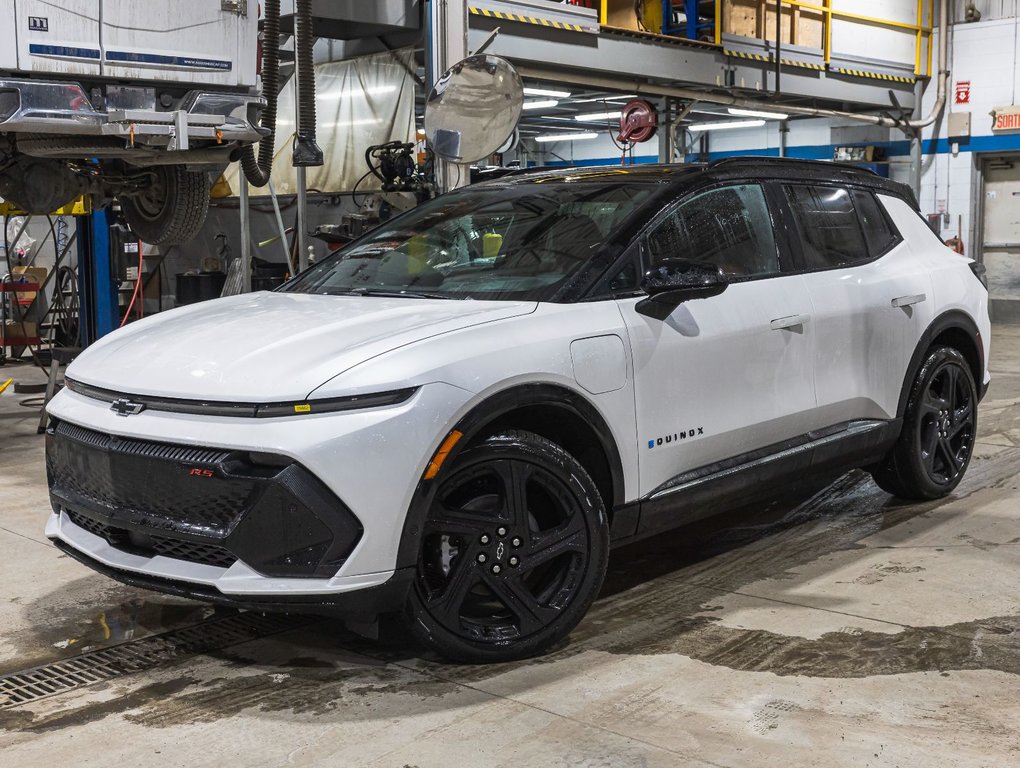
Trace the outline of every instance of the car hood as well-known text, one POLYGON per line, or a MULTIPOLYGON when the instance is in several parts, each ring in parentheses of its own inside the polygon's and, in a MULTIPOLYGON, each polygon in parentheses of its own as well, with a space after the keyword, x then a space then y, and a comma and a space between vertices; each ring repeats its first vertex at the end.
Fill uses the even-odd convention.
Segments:
POLYGON ((527 314, 536 310, 536 302, 517 302, 341 296, 262 292, 209 301, 161 314, 130 325, 102 339, 79 356, 68 369, 69 377, 87 384, 129 394, 250 402, 302 399, 327 380, 378 355, 434 336, 485 323, 527 314))

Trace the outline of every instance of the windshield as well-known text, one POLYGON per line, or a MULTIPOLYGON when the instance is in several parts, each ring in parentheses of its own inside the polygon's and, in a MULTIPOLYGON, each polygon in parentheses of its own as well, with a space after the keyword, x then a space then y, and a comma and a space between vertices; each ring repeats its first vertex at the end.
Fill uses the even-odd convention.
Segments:
POLYGON ((547 300, 600 249, 622 223, 656 191, 656 185, 632 183, 554 183, 528 184, 461 191, 435 199, 382 226, 304 273, 281 290, 308 293, 420 296, 452 299, 547 300))

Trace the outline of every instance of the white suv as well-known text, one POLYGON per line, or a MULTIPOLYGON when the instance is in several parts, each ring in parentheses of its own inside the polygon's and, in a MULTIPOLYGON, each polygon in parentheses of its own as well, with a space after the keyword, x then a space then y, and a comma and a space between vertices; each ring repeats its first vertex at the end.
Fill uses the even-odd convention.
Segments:
POLYGON ((90 347, 68 370, 67 387, 51 402, 47 454, 52 507, 46 534, 71 556, 126 583, 248 608, 366 614, 403 610, 419 640, 453 659, 494 662, 538 653, 570 632, 601 588, 609 548, 691 521, 728 505, 769 496, 796 477, 867 467, 884 489, 909 499, 947 495, 963 477, 975 438, 977 405, 988 384, 989 319, 981 266, 947 249, 926 226, 909 189, 848 166, 746 158, 701 166, 652 166, 523 173, 444 195, 383 225, 277 290, 205 302, 137 322, 90 347))

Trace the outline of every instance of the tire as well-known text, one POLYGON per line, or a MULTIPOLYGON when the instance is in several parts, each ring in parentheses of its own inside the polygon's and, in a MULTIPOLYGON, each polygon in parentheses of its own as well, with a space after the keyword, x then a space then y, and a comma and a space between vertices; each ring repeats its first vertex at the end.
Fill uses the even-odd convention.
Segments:
POLYGON ((450 660, 473 663, 504 662, 538 655, 565 637, 582 619, 597 595, 605 575, 609 545, 609 528, 606 510, 595 484, 580 463, 559 446, 531 432, 508 430, 471 445, 441 474, 423 528, 415 582, 406 604, 405 617, 418 641, 450 660))
POLYGON ((872 476, 882 489, 903 499, 926 500, 941 498, 949 494, 962 480, 970 461, 976 436, 978 399, 976 386, 968 363, 959 351, 946 345, 930 348, 914 380, 906 409, 902 431, 895 445, 883 462, 871 469, 872 476))
POLYGON ((150 244, 178 244, 188 242, 196 237, 205 220, 209 206, 210 182, 207 173, 186 171, 182 166, 168 165, 151 168, 157 178, 148 188, 134 195, 121 197, 120 202, 126 221, 133 232, 143 241, 150 244))

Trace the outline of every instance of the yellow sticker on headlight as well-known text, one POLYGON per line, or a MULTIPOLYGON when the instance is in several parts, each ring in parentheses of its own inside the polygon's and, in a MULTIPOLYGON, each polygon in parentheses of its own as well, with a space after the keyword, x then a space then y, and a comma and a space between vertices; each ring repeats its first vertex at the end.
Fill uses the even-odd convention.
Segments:
POLYGON ((307 404, 298 404, 294 405, 294 413, 306 413, 311 412, 311 405, 306 403, 307 404))

